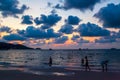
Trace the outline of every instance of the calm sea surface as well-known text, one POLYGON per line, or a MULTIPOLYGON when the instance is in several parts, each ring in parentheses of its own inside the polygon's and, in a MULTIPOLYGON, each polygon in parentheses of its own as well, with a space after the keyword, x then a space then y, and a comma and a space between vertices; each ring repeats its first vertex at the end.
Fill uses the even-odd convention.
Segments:
POLYGON ((25 68, 45 68, 49 67, 48 64, 50 55, 52 57, 53 61, 53 67, 63 67, 73 69, 84 70, 84 67, 81 66, 81 59, 85 57, 86 56, 88 56, 89 64, 92 71, 101 71, 101 61, 107 60, 109 61, 108 66, 108 71, 113 72, 120 72, 120 50, 1 50, 0 53, 0 69, 2 69, 6 67, 9 68, 9 67, 20 68, 24 69, 25 68))

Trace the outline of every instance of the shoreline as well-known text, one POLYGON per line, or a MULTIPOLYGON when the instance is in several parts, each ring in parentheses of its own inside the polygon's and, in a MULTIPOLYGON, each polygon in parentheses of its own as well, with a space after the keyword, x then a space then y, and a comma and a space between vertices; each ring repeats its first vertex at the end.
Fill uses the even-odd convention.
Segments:
POLYGON ((35 71, 36 72, 36 73, 29 72, 17 70, 0 70, 0 80, 9 80, 7 79, 12 80, 120 80, 120 72, 98 72, 88 71, 72 70, 62 68, 58 68, 52 67, 53 68, 43 69, 37 69, 35 70, 35 69, 31 71, 35 71), (45 74, 41 74, 37 73, 36 71, 41 72, 39 73, 43 73, 45 74))

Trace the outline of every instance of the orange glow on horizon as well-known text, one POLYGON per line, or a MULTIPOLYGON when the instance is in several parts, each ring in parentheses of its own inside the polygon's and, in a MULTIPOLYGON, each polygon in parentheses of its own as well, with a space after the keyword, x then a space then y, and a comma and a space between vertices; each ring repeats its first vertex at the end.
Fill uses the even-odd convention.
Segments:
POLYGON ((100 39, 100 37, 84 37, 82 38, 91 42, 93 42, 97 39, 100 39))
POLYGON ((70 39, 66 41, 65 44, 69 45, 70 44, 74 44, 76 42, 74 42, 70 39))
POLYGON ((23 45, 24 42, 22 41, 9 41, 8 43, 14 44, 18 44, 23 45))
POLYGON ((60 44, 53 44, 54 47, 62 47, 65 46, 63 47, 67 46, 66 47, 72 44, 73 45, 77 45, 77 43, 72 41, 73 40, 68 39, 70 40, 68 40, 63 44, 64 43, 60 44))

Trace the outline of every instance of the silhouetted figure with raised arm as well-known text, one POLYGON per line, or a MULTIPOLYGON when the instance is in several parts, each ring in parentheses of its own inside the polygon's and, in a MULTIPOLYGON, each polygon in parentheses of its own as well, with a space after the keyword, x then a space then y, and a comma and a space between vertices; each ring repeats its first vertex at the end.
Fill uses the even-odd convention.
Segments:
POLYGON ((106 60, 101 62, 102 70, 103 72, 107 71, 106 72, 108 71, 107 65, 108 67, 108 62, 110 61, 106 60))
POLYGON ((49 66, 52 66, 52 57, 50 55, 49 62, 49 66))
POLYGON ((86 72, 87 70, 91 71, 90 70, 88 59, 86 55, 85 57, 85 68, 86 72))

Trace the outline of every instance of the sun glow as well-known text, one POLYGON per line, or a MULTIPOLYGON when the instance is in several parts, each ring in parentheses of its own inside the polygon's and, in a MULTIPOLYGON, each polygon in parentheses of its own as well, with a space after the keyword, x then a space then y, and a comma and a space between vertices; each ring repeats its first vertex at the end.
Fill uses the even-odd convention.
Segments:
POLYGON ((4 32, 0 32, 0 37, 2 37, 6 35, 9 35, 9 33, 4 32))
POLYGON ((14 44, 18 44, 23 45, 24 41, 9 41, 9 43, 14 44))
POLYGON ((93 42, 97 39, 100 39, 100 37, 84 37, 82 38, 91 42, 93 42))

